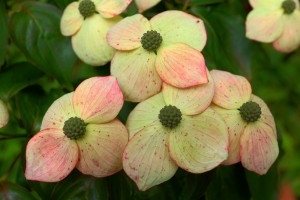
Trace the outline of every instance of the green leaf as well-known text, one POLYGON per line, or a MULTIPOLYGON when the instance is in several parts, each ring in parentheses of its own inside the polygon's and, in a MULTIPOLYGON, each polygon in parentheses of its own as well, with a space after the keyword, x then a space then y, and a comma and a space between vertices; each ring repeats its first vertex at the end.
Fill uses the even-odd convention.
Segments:
POLYGON ((109 194, 110 199, 115 200, 131 200, 133 195, 134 190, 136 187, 133 182, 130 179, 125 173, 126 172, 122 171, 111 176, 106 178, 109 194))
POLYGON ((226 1, 224 0, 200 0, 202 1, 196 0, 190 0, 190 6, 193 6, 206 5, 220 3, 226 1))
POLYGON ((73 67, 77 59, 75 54, 72 49, 70 39, 61 35, 60 30, 60 25, 61 11, 55 7, 49 4, 38 2, 27 2, 22 4, 19 12, 12 15, 10 26, 10 33, 15 43, 27 57, 31 61, 40 69, 49 75, 58 79, 60 83, 61 83, 70 90, 74 89, 70 83, 73 67))
POLYGON ((43 73, 32 65, 28 63, 22 62, 24 63, 18 63, 11 66, 5 70, 0 72, 0 98, 6 100, 10 98, 24 88, 36 82, 39 78, 43 76, 43 73))
POLYGON ((180 200, 191 200, 200 199, 205 193, 211 180, 214 175, 215 171, 213 170, 205 173, 197 174, 196 174, 187 173, 187 174, 184 178, 181 183, 182 187, 182 190, 178 198, 180 200))
POLYGON ((19 113, 19 121, 21 121, 23 126, 27 131, 29 133, 34 134, 32 133, 37 133, 40 129, 41 122, 43 118, 43 117, 50 106, 53 102, 64 94, 61 90, 52 90, 48 93, 45 93, 40 86, 35 85, 27 88, 18 94, 15 98, 16 105, 16 109, 19 113))
POLYGON ((26 200, 33 200, 37 199, 28 191, 24 188, 20 186, 13 183, 6 181, 2 181, 4 182, 0 182, 0 199, 7 200, 5 199, 11 200, 15 200, 19 199, 26 200))
POLYGON ((234 73, 241 73, 250 76, 252 63, 254 59, 253 53, 254 51, 253 46, 253 42, 249 40, 245 37, 245 14, 240 10, 243 10, 243 5, 239 2, 235 2, 233 7, 228 2, 220 4, 206 7, 200 6, 196 6, 191 8, 191 12, 202 18, 204 21, 207 29, 208 37, 207 45, 204 50, 205 58, 212 60, 217 68, 227 70, 234 73))
POLYGON ((108 192, 107 187, 105 181, 105 179, 101 178, 97 178, 90 176, 82 175, 78 173, 76 171, 71 175, 70 175, 65 179, 57 184, 52 192, 51 197, 50 199, 63 200, 84 199, 88 200, 91 199, 95 199, 108 200, 108 192))
POLYGON ((62 9, 66 8, 70 3, 74 2, 74 0, 50 0, 50 2, 54 3, 59 7, 62 9))
POLYGON ((216 175, 211 182, 206 192, 206 200, 221 200, 219 199, 226 200, 249 200, 250 198, 250 194, 248 190, 248 186, 246 181, 243 167, 239 164, 234 165, 217 167, 216 171, 216 175))
POLYGON ((263 175, 262 176, 250 171, 246 170, 245 171, 246 176, 251 194, 254 200, 267 200, 278 199, 278 189, 279 191, 278 184, 278 177, 277 166, 275 163, 269 170, 267 174, 263 175))
POLYGON ((5 1, 1 1, 0 4, 0 25, 1 29, 0 34, 0 68, 3 64, 5 59, 5 54, 7 46, 8 40, 8 26, 7 19, 8 21, 7 12, 5 6, 5 1))

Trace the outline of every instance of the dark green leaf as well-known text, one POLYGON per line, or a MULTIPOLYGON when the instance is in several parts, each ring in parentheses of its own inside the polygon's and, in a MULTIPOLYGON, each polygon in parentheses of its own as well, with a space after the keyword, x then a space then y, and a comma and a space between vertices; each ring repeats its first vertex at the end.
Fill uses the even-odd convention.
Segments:
POLYGON ((60 25, 61 11, 49 4, 38 2, 29 2, 22 4, 20 12, 14 14, 11 19, 10 28, 11 35, 15 43, 29 59, 31 61, 40 69, 49 75, 56 78, 66 87, 70 90, 72 90, 72 86, 70 82, 73 67, 77 59, 72 49, 70 39, 61 35, 60 30, 60 25))
POLYGON ((97 178, 90 176, 81 175, 75 171, 72 175, 68 177, 64 180, 58 183, 57 184, 52 192, 51 199, 62 200, 75 200, 73 199, 84 200, 96 199, 103 200, 108 200, 108 192, 107 187, 103 178, 97 178))
POLYGON ((246 181, 243 167, 239 164, 234 165, 217 167, 219 168, 216 169, 216 174, 208 188, 206 192, 206 199, 209 200, 248 200, 250 199, 250 195, 248 190, 248 186, 246 181))
POLYGON ((129 102, 125 101, 123 106, 119 114, 118 115, 118 120, 119 118, 121 122, 125 124, 128 116, 130 113, 134 108, 137 104, 138 103, 129 102))
POLYGON ((32 86, 21 92, 17 95, 16 96, 15 103, 16 101, 16 107, 19 112, 19 119, 22 123, 23 127, 27 130, 27 132, 32 134, 38 132, 40 129, 41 122, 43 117, 50 106, 54 101, 64 94, 62 91, 58 90, 52 90, 48 93, 47 94, 43 91, 41 87, 34 85, 36 86, 32 86))
POLYGON ((5 1, 0 1, 0 25, 1 29, 0 34, 0 68, 3 64, 5 59, 5 54, 7 46, 8 38, 8 25, 7 20, 8 20, 7 16, 7 12, 5 6, 5 1))
POLYGON ((218 3, 224 2, 226 0, 200 0, 202 1, 196 0, 191 0, 190 2, 190 6, 193 6, 206 5, 218 3))
POLYGON ((74 0, 50 0, 50 2, 52 2, 56 4, 56 5, 62 9, 66 8, 70 3, 74 2, 74 0))
POLYGON ((6 100, 10 98, 24 88, 36 82, 43 74, 40 70, 36 69, 35 67, 28 63, 18 63, 11 66, 5 70, 0 73, 0 98, 6 100))
POLYGON ((215 171, 213 171, 215 170, 200 174, 195 174, 187 173, 187 174, 181 182, 182 190, 180 194, 178 199, 183 200, 191 200, 200 199, 205 193, 207 188, 210 183, 211 180, 214 175, 215 171))
POLYGON ((107 183, 109 194, 110 199, 115 200, 131 200, 133 195, 133 191, 136 187, 134 184, 125 173, 126 172, 122 171, 107 178, 107 183))
POLYGON ((3 200, 19 200, 17 199, 24 200, 33 200, 37 199, 28 191, 24 188, 20 186, 10 182, 6 181, 2 182, 0 182, 0 199, 3 200))
POLYGON ((277 166, 276 164, 271 167, 266 175, 261 175, 263 176, 254 173, 247 170, 245 170, 245 172, 249 187, 253 200, 273 200, 278 199, 278 177, 277 166))
POLYGON ((217 68, 227 70, 234 73, 241 73, 250 76, 251 68, 253 59, 253 42, 249 40, 245 37, 245 15, 241 14, 242 6, 241 4, 236 2, 235 7, 232 7, 226 3, 219 4, 216 6, 212 6, 206 7, 198 6, 192 7, 191 12, 195 14, 203 19, 207 28, 208 38, 207 44, 203 52, 205 57, 208 61, 212 61, 212 64, 217 68))

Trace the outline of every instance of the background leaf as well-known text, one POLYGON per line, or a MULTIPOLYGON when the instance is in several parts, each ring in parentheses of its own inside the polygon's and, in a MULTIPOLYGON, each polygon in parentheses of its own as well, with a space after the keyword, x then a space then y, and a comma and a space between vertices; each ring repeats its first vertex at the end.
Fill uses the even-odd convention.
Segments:
POLYGON ((4 70, 0 72, 0 98, 6 100, 10 98, 24 88, 36 82, 39 78, 43 76, 43 73, 39 70, 37 70, 34 66, 29 63, 25 62, 21 63, 19 63, 15 64, 4 70))
POLYGON ((19 199, 26 200, 32 200, 37 199, 28 191, 20 186, 10 182, 6 181, 2 182, 0 182, 0 199, 7 200, 5 199, 11 200, 15 200, 19 199))
POLYGON ((242 166, 239 163, 234 165, 228 166, 222 166, 217 168, 216 170, 216 174, 212 181, 211 182, 206 192, 206 200, 221 200, 219 199, 226 200, 248 200, 250 199, 250 195, 245 177, 244 170, 242 166))
POLYGON ((34 62, 34 65, 49 75, 57 78, 62 85, 72 90, 72 86, 70 82, 71 81, 72 69, 77 59, 72 49, 70 39, 61 35, 60 30, 60 25, 61 11, 55 7, 49 4, 38 2, 27 2, 21 5, 21 10, 11 16, 10 31, 11 35, 15 43, 22 51, 30 61, 34 62))
POLYGON ((5 54, 7 46, 8 40, 8 22, 7 24, 8 19, 7 12, 5 6, 5 1, 0 1, 0 25, 1 29, 0 34, 0 67, 2 66, 5 60, 5 54))

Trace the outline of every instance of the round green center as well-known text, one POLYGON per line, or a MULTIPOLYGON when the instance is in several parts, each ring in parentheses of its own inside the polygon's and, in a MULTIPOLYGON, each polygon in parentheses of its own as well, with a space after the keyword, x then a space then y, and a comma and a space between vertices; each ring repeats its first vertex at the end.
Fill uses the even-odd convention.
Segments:
POLYGON ((158 116, 163 126, 170 128, 175 128, 180 122, 182 118, 182 114, 180 110, 177 107, 170 105, 166 106, 164 106, 160 111, 159 116, 158 116))
POLYGON ((240 114, 241 116, 244 121, 249 123, 250 122, 254 122, 258 120, 261 116, 261 107, 256 102, 250 101, 245 103, 239 108, 240 114))
POLYGON ((86 126, 85 122, 81 119, 77 117, 70 117, 64 124, 63 131, 66 136, 71 139, 79 139, 83 137, 86 131, 86 126))
POLYGON ((282 7, 284 11, 284 14, 289 14, 293 13, 296 8, 296 2, 295 4, 294 0, 286 0, 282 3, 282 7))
POLYGON ((152 31, 146 31, 148 32, 144 33, 141 39, 142 47, 148 51, 154 51, 154 52, 158 49, 162 42, 162 38, 160 34, 156 31, 154 30, 150 30, 152 31))
POLYGON ((84 0, 80 2, 79 5, 79 11, 81 15, 85 18, 86 18, 92 15, 96 12, 96 8, 94 3, 90 0, 84 0))

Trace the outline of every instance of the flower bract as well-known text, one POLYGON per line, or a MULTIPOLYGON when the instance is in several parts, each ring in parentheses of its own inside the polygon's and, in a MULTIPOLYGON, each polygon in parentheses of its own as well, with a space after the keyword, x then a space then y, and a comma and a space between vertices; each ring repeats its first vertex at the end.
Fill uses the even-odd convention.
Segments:
POLYGON ((135 0, 135 2, 137 6, 138 10, 140 13, 144 12, 144 11, 149 9, 154 6, 158 4, 161 0, 135 0))
POLYGON ((9 118, 9 114, 7 109, 3 101, 1 99, 0 102, 0 128, 4 127, 8 122, 9 118))
POLYGON ((214 105, 213 109, 217 111, 223 118, 228 126, 230 142, 228 159, 222 163, 228 165, 236 163, 241 161, 242 165, 249 170, 261 174, 265 174, 275 161, 278 155, 279 151, 277 139, 275 123, 272 115, 269 109, 262 99, 252 94, 251 84, 243 77, 226 72, 217 70, 212 70, 211 73, 215 83, 215 92, 213 100, 214 105))
POLYGON ((28 142, 26 152, 26 168, 25 175, 27 179, 48 182, 55 182, 64 179, 75 167, 84 174, 92 175, 96 177, 103 177, 108 176, 122 169, 121 159, 125 146, 128 141, 128 133, 125 126, 116 118, 123 104, 123 96, 115 77, 109 77, 96 77, 90 78, 82 82, 74 92, 66 94, 54 102, 47 111, 42 121, 41 130, 28 142))
POLYGON ((129 131, 130 139, 123 155, 123 168, 130 178, 134 180, 140 190, 145 190, 170 179, 175 173, 179 167, 189 172, 196 173, 202 173, 210 170, 218 165, 226 159, 228 151, 228 134, 225 122, 213 109, 209 108, 213 95, 214 88, 212 80, 207 83, 187 89, 181 89, 173 87, 165 83, 161 92, 138 104, 130 114, 127 121, 126 125, 129 131))
POLYGON ((60 26, 62 34, 66 36, 72 36, 72 46, 77 56, 84 62, 90 65, 95 66, 103 65, 110 61, 114 53, 114 49, 107 44, 106 39, 106 35, 110 27, 114 25, 122 19, 118 15, 126 9, 131 0, 81 0, 77 2, 73 2, 67 6, 64 12, 62 17, 60 26))
POLYGON ((279 51, 287 53, 295 50, 299 47, 300 43, 300 8, 298 0, 250 0, 250 3, 254 9, 248 14, 246 22, 246 35, 248 38, 256 40, 262 42, 273 43, 274 48, 279 51))
POLYGON ((109 44, 117 50, 111 62, 111 71, 112 75, 116 76, 124 93, 125 99, 129 101, 140 102, 156 94, 161 90, 162 82, 166 83, 179 88, 185 88, 207 83, 206 65, 203 57, 200 51, 204 48, 206 41, 206 34, 204 25, 202 20, 193 16, 180 11, 166 11, 155 16, 149 20, 139 14, 126 18, 110 29, 107 35, 107 40, 109 44))

